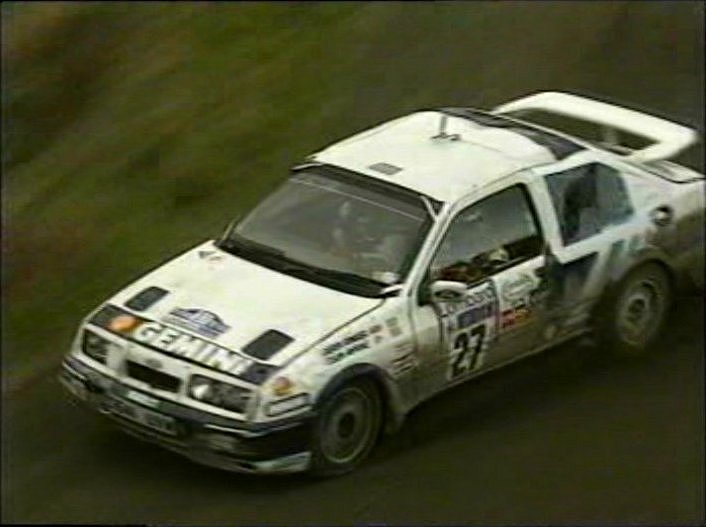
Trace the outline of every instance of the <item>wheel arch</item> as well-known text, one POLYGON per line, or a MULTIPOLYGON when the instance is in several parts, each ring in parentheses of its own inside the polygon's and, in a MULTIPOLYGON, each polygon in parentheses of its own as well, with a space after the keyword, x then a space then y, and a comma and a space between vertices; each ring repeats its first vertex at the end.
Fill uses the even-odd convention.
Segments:
POLYGON ((670 257, 658 248, 646 248, 639 252, 629 266, 627 266, 617 272, 610 278, 609 287, 604 288, 603 297, 607 296, 608 292, 627 278, 631 274, 643 267, 650 265, 656 265, 664 272, 668 279, 670 287, 673 292, 683 287, 684 280, 676 270, 670 257))
POLYGON ((643 268, 653 265, 657 267, 663 271, 667 279, 669 287, 673 295, 682 284, 682 281, 676 271, 670 263, 669 258, 657 250, 651 251, 645 250, 634 260, 630 266, 627 266, 619 272, 612 275, 604 287, 598 299, 593 306, 591 315, 592 323, 594 329, 601 327, 605 322, 605 314, 609 311, 608 307, 614 302, 621 285, 626 279, 643 268))
POLYGON ((315 413, 318 413, 323 402, 341 387, 356 380, 365 379, 371 381, 378 391, 382 401, 383 421, 382 429, 386 433, 393 433, 401 427, 405 414, 402 403, 402 398, 396 385, 380 367, 369 363, 360 363, 349 366, 336 374, 319 393, 315 400, 313 408, 315 413))

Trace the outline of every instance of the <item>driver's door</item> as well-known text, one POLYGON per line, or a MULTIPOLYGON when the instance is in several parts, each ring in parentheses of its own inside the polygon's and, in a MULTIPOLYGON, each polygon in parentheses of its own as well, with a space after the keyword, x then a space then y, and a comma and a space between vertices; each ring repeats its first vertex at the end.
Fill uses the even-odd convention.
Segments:
POLYGON ((542 232, 527 187, 523 184, 517 184, 474 203, 457 214, 450 224, 432 260, 421 288, 429 292, 432 283, 442 280, 465 284, 465 297, 461 300, 446 300, 443 295, 424 294, 414 317, 418 334, 427 335, 435 324, 438 329, 439 340, 437 347, 427 346, 421 358, 426 364, 421 369, 424 373, 420 388, 427 393, 462 380, 532 349, 537 341, 542 322, 533 303, 541 282, 540 277, 544 264, 542 232))

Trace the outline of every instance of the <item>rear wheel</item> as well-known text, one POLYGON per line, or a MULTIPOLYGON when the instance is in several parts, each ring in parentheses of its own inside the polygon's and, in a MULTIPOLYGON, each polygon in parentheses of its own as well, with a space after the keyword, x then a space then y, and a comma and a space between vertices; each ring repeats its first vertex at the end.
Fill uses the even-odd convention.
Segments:
POLYGON ((339 475, 350 471, 363 461, 374 447, 380 431, 382 414, 380 395, 375 385, 367 379, 361 379, 345 385, 337 390, 324 402, 314 427, 312 473, 323 476, 339 475))
POLYGON ((669 279, 665 271, 657 264, 647 264, 630 273, 618 286, 599 310, 597 329, 598 342, 609 351, 620 356, 634 356, 642 354, 656 339, 665 322, 672 300, 672 292, 669 279))

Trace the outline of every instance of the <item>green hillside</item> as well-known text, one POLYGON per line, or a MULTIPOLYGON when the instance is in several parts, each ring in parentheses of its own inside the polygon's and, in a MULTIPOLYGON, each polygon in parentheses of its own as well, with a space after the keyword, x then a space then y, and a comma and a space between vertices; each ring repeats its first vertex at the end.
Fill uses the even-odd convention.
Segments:
POLYGON ((6 3, 2 4, 3 56, 3 373, 8 388, 56 367, 83 315, 117 289, 169 257, 217 233, 236 213, 251 205, 286 176, 286 169, 320 147, 367 127, 418 108, 443 105, 489 106, 534 90, 563 89, 630 103, 703 128, 703 6, 699 3, 462 3, 158 3, 6 3))

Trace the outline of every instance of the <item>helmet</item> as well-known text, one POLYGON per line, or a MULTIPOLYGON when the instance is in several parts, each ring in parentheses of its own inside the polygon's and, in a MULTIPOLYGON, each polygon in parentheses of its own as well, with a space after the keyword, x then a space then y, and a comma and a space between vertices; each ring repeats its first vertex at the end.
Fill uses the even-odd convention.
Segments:
POLYGON ((375 227, 375 223, 374 212, 371 206, 366 204, 360 200, 350 198, 343 202, 338 209, 338 215, 334 227, 333 237, 335 242, 342 248, 356 252, 361 252, 372 251, 379 242, 375 227))

